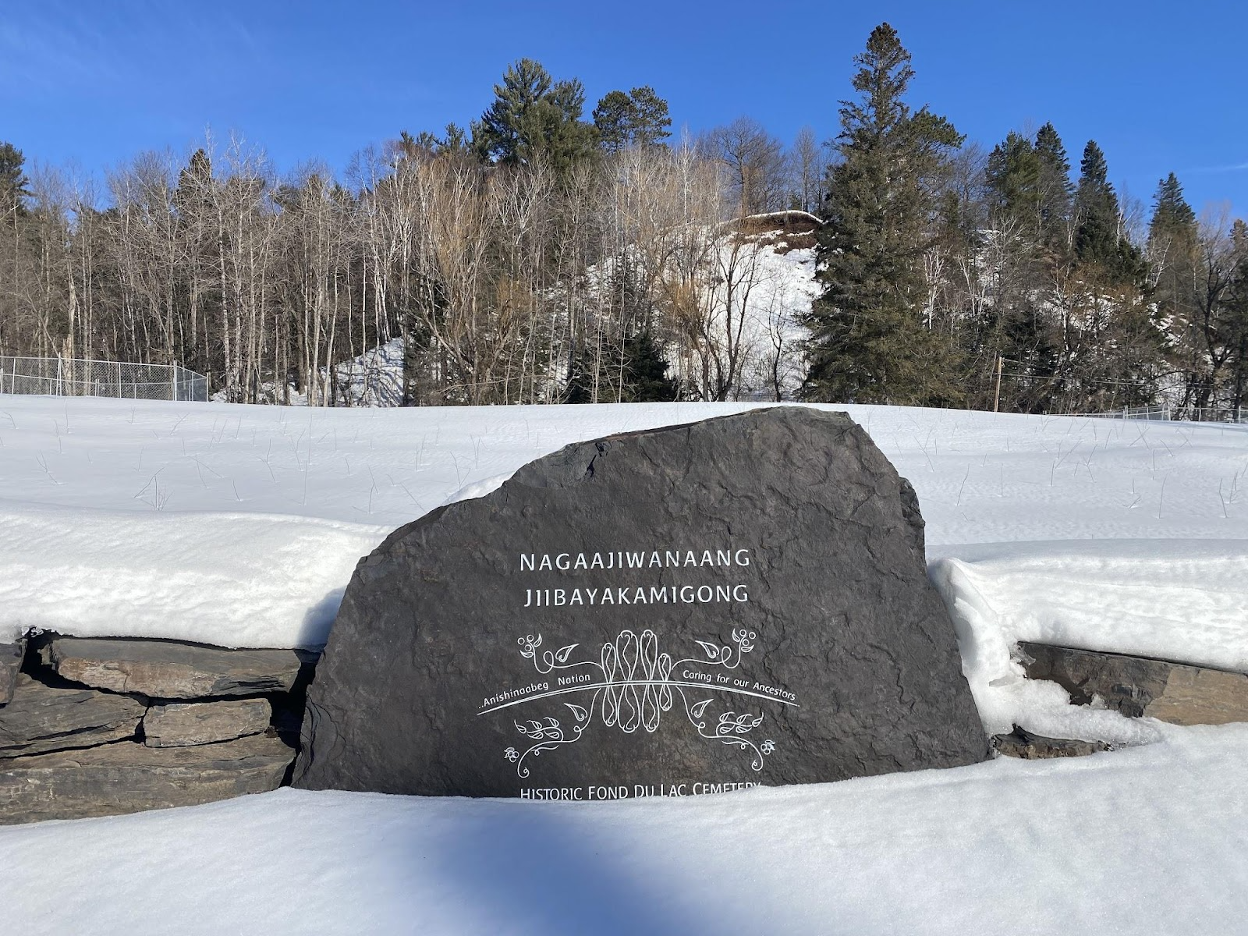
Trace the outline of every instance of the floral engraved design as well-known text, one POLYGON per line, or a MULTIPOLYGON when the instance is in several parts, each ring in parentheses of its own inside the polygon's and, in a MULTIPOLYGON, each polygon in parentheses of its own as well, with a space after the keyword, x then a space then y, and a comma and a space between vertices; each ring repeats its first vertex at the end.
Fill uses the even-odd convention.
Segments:
POLYGON ((567 728, 555 717, 513 721, 516 730, 532 744, 522 752, 508 746, 503 756, 516 766, 519 777, 526 778, 531 774, 527 760, 576 742, 597 718, 604 727, 616 728, 627 734, 657 731, 663 717, 680 701, 687 720, 703 738, 741 749, 752 755, 751 769, 761 771, 765 757, 773 753, 777 745, 770 738, 756 745, 749 734, 764 721, 764 715, 726 710, 713 717, 706 714, 716 697, 691 700, 689 692, 722 691, 758 696, 749 690, 729 688, 723 675, 717 683, 693 683, 674 678, 672 673, 684 664, 720 668, 726 671, 737 670, 744 655, 753 651, 757 633, 740 627, 731 632, 731 645, 712 641, 696 640, 702 656, 674 660, 670 654, 660 651, 658 638, 653 630, 622 630, 614 641, 603 643, 596 659, 573 655, 580 644, 569 644, 557 649, 543 649, 543 635, 527 635, 516 640, 521 657, 532 661, 538 675, 584 669, 588 675, 571 689, 546 694, 559 695, 566 691, 591 693, 588 705, 564 702, 573 720, 567 728))

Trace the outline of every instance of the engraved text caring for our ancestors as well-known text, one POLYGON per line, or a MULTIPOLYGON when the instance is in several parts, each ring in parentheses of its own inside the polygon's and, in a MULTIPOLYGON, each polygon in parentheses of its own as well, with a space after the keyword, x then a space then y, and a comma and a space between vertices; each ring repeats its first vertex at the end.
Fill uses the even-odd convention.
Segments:
MULTIPOLYGON (((673 717, 706 741, 739 750, 740 766, 759 773, 777 744, 758 730, 766 717, 755 711, 760 701, 797 708, 797 696, 788 689, 751 678, 741 670, 742 662, 754 649, 758 634, 748 626, 724 625, 724 633, 695 634, 668 652, 653 626, 626 627, 594 647, 576 643, 546 647, 536 615, 532 631, 517 638, 515 653, 527 662, 528 676, 483 698, 477 714, 482 716, 525 705, 511 720, 519 737, 501 753, 522 781, 529 780, 539 756, 579 741, 592 728, 653 735, 666 717, 673 717)), ((674 548, 585 552, 520 553, 516 570, 526 577, 551 572, 566 580, 560 587, 524 587, 517 603, 519 612, 637 607, 684 605, 742 605, 750 601, 751 549, 722 547, 713 549, 674 548), (603 572, 616 581, 606 586, 603 572)), ((521 797, 576 799, 700 793, 756 785, 753 781, 725 782, 720 778, 696 778, 650 786, 521 787, 521 797)))

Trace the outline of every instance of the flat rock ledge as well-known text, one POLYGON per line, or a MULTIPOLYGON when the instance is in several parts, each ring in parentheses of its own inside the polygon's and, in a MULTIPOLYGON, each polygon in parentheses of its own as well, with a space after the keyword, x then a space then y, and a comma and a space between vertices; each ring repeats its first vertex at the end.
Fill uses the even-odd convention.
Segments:
POLYGON ((272 716, 272 706, 266 698, 194 703, 154 705, 148 709, 143 719, 144 743, 149 747, 180 747, 209 744, 262 733, 269 727, 272 716))
POLYGON ((41 660, 63 678, 100 689, 163 699, 193 699, 290 691, 308 655, 292 650, 233 650, 173 641, 56 637, 40 645, 41 660))
POLYGON ((1178 725, 1212 725, 1248 721, 1248 674, 1148 658, 1024 642, 1019 643, 1027 678, 1053 680, 1067 690, 1077 704, 1089 704, 1095 699, 1129 717, 1150 717, 1178 725))
POLYGON ((46 633, 0 649, 0 825, 52 819, 71 819, 194 804, 278 788, 286 779, 295 756, 306 687, 311 678, 317 654, 287 650, 235 650, 169 641, 69 638, 46 633))
POLYGON ((26 674, 20 674, 11 702, 0 708, 0 760, 75 748, 84 748, 134 737, 140 720, 144 717, 145 705, 129 697, 87 689, 52 688, 36 681, 26 674))
POLYGON ((992 738, 993 748, 1003 755, 1023 759, 1041 759, 1084 756, 1091 754, 1111 750, 1106 742, 1050 738, 1032 733, 1018 726, 1014 726, 1013 731, 1008 734, 997 735, 992 738))
POLYGON ((296 753, 278 738, 259 735, 222 743, 174 748, 153 748, 133 742, 121 742, 78 751, 67 751, 0 761, 0 824, 123 814, 152 809, 192 805, 278 788, 296 753))

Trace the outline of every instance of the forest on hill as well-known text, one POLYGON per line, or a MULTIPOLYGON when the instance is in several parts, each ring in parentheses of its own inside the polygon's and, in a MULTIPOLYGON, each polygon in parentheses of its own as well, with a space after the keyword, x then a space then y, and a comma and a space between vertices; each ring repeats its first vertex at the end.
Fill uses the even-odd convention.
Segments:
POLYGON ((403 400, 412 405, 778 398, 985 408, 1025 412, 1090 412, 1163 403, 1185 409, 1242 407, 1248 394, 1248 227, 1224 213, 1195 214, 1174 174, 1160 181, 1150 208, 1121 201, 1099 145, 1087 140, 1076 166, 1052 123, 986 147, 966 140, 948 118, 908 102, 913 65, 895 30, 883 23, 870 35, 840 110, 840 133, 823 145, 806 129, 787 147, 748 117, 691 138, 673 139, 668 103, 650 86, 609 92, 589 111, 580 81, 556 79, 529 58, 509 66, 479 120, 363 149, 341 175, 313 162, 280 179, 261 151, 237 139, 207 142, 186 157, 146 152, 109 172, 102 186, 32 162, 12 143, 0 142, 0 354, 181 364, 209 375, 213 389, 238 402, 285 402, 295 390, 313 404, 339 403, 336 366, 394 339, 403 339, 403 400), (784 252, 813 248, 819 261, 814 302, 794 306, 765 281, 784 252), (782 361, 800 361, 795 381, 780 378, 782 361))

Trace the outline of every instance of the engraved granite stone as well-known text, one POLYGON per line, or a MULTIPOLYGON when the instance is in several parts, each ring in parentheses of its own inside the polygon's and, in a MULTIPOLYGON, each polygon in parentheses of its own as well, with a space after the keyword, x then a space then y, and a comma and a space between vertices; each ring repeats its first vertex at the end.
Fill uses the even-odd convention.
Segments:
POLYGON ((403 793, 596 800, 715 792, 749 786, 822 781, 981 761, 990 749, 965 680, 950 618, 926 575, 922 522, 915 493, 859 427, 845 415, 797 407, 780 407, 576 444, 529 464, 493 494, 443 507, 396 531, 356 568, 310 691, 295 786, 403 793))

